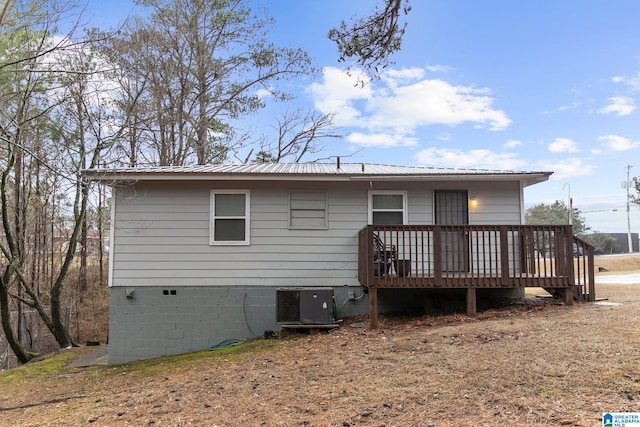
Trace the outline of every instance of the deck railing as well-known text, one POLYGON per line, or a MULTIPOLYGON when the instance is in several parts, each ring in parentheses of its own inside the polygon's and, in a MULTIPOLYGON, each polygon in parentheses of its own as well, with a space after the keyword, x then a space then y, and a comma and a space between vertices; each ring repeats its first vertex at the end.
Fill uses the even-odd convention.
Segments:
POLYGON ((552 293, 557 289, 570 289, 577 299, 593 301, 595 297, 593 247, 587 243, 573 236, 571 226, 553 225, 435 225, 386 226, 372 225, 364 228, 359 232, 359 264, 358 279, 366 286, 378 288, 500 288, 543 287, 552 293))

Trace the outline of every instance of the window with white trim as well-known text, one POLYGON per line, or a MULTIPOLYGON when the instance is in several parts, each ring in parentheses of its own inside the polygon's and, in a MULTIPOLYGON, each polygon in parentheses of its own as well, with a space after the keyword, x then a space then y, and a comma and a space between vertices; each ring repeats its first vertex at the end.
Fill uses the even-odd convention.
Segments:
POLYGON ((369 192, 369 224, 378 225, 401 225, 407 223, 406 195, 406 191, 392 191, 378 190, 369 192))
POLYGON ((323 191, 290 191, 289 196, 289 228, 294 229, 328 229, 327 212, 327 193, 323 191))
POLYGON ((250 229, 250 190, 211 190, 211 208, 210 241, 210 245, 249 245, 250 241, 249 231, 250 229))

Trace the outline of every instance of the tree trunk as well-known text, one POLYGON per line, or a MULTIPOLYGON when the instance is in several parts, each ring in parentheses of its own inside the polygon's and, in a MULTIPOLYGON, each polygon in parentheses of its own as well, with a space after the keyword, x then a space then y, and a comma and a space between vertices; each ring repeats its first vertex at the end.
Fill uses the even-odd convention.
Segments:
POLYGON ((82 221, 80 237, 79 241, 80 245, 80 260, 79 275, 78 280, 79 292, 78 299, 82 302, 84 293, 87 291, 88 284, 87 271, 87 243, 88 239, 87 232, 87 219, 85 215, 82 221))
POLYGON ((11 322, 9 307, 9 297, 8 288, 4 283, 0 283, 0 314, 3 331, 6 339, 10 347, 20 363, 26 363, 38 354, 27 351, 15 337, 11 322))
MULTIPOLYGON (((75 223, 64 260, 57 278, 51 291, 51 319, 53 327, 52 333, 61 347, 67 347, 77 345, 70 336, 68 329, 63 322, 61 307, 62 303, 61 298, 63 283, 72 261, 76 250, 82 225, 86 216, 87 203, 89 188, 88 184, 78 182, 76 189, 77 193, 74 208, 75 223)), ((96 162, 96 159, 90 163, 92 167, 96 162)), ((98 154, 93 154, 96 158, 98 154)))
POLYGON ((61 287, 57 286, 52 289, 51 300, 51 311, 52 329, 51 331, 59 345, 63 348, 72 347, 74 343, 69 334, 67 328, 62 321, 61 302, 61 287))

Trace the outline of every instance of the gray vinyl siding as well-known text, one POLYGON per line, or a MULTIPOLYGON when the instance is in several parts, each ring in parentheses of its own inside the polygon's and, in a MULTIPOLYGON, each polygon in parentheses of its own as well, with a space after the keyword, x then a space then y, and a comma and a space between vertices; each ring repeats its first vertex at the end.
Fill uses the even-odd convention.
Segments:
POLYGON ((350 284, 357 285, 357 240, 355 231, 366 224, 366 191, 360 196, 354 187, 352 194, 327 192, 328 204, 337 213, 329 216, 329 228, 322 230, 289 229, 289 186, 260 183, 250 186, 228 186, 218 188, 246 188, 251 190, 251 246, 209 246, 210 185, 201 183, 181 185, 155 183, 147 186, 120 190, 116 203, 114 243, 113 286, 326 286, 350 284))
POLYGON ((470 197, 476 197, 478 204, 475 208, 471 208, 469 213, 470 223, 475 225, 500 224, 516 225, 521 224, 521 219, 523 215, 520 199, 521 198, 519 183, 515 182, 501 182, 488 185, 474 184, 469 191, 470 197))
MULTIPOLYGON (((357 286, 357 231, 367 224, 369 182, 314 183, 278 182, 152 182, 117 189, 114 215, 112 285, 125 287, 162 286, 357 286), (210 191, 214 188, 251 190, 250 234, 251 244, 247 246, 213 246, 209 244, 210 206, 210 191), (290 192, 306 190, 327 192, 327 229, 290 229, 289 216, 290 192)), ((470 224, 519 224, 521 216, 519 182, 496 182, 498 183, 454 182, 375 183, 374 189, 408 191, 408 224, 433 224, 433 190, 463 189, 478 200, 478 206, 469 211, 470 224)))

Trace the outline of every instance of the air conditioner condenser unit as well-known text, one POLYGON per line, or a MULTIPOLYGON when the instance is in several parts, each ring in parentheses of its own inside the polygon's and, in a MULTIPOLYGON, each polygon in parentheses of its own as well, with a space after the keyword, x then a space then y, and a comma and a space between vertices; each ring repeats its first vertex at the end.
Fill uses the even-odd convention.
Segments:
POLYGON ((333 308, 334 304, 333 297, 333 289, 329 288, 282 288, 277 289, 276 300, 277 323, 283 324, 300 325, 326 325, 334 323, 333 308))

